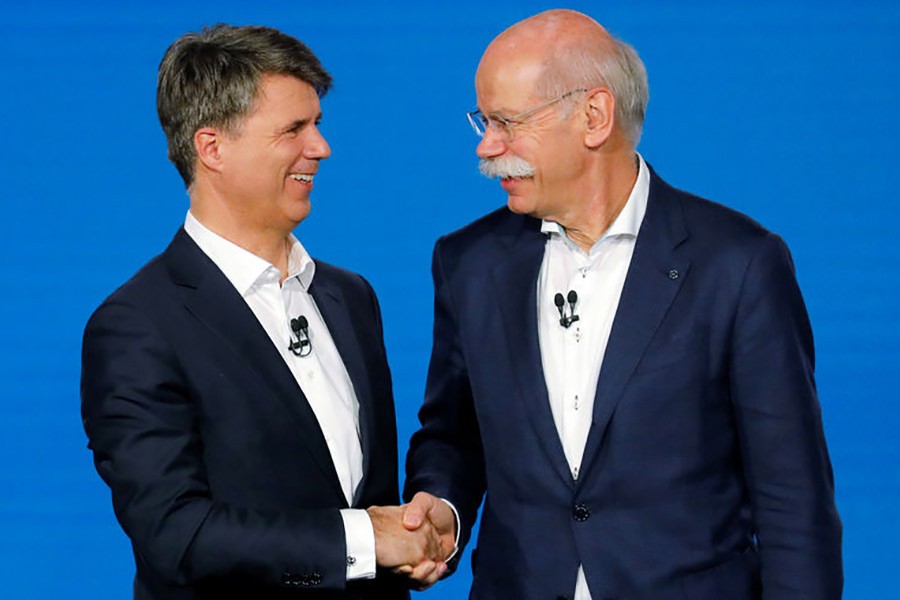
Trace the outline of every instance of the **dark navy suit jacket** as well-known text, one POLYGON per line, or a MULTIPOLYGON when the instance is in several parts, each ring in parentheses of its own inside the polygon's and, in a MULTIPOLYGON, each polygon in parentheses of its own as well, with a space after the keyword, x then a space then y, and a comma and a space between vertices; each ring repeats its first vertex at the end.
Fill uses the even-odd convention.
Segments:
MULTIPOLYGON (((106 300, 90 319, 83 338, 82 415, 97 470, 111 488, 116 516, 131 540, 136 561, 135 598, 405 598, 409 595, 389 574, 373 580, 347 584, 345 539, 339 509, 347 507, 322 431, 298 384, 255 316, 225 276, 181 229, 167 249, 106 300)), ((346 366, 359 401, 364 477, 353 500, 354 508, 398 503, 396 432, 391 380, 384 348, 379 308, 373 290, 361 277, 319 261, 311 291, 346 366)))
POLYGON ((419 431, 414 435, 407 460, 406 496, 423 489, 452 501, 459 510, 466 539, 486 490, 477 548, 473 553, 473 599, 553 600, 572 596, 578 565, 582 563, 593 599, 839 599, 842 588, 841 526, 834 503, 833 482, 815 387, 812 333, 787 248, 780 238, 734 211, 674 189, 652 173, 647 210, 636 243, 600 373, 590 431, 578 480, 573 480, 554 423, 543 376, 537 326, 536 289, 545 243, 538 220, 501 209, 438 241, 434 251, 435 310, 434 343, 419 431))

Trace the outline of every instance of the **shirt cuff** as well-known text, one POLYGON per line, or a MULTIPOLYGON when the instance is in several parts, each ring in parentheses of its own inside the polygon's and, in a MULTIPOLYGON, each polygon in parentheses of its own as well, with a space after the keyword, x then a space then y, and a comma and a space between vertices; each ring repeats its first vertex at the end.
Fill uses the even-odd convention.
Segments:
POLYGON ((341 509, 340 513, 343 521, 346 543, 346 580, 373 579, 376 573, 375 535, 371 520, 367 512, 362 509, 341 509))
POLYGON ((453 503, 445 499, 441 498, 441 500, 447 504, 451 509, 454 515, 455 523, 455 535, 454 548, 451 554, 445 558, 444 562, 448 562, 454 558, 458 554, 459 548, 460 526, 460 521, 458 512, 453 503))

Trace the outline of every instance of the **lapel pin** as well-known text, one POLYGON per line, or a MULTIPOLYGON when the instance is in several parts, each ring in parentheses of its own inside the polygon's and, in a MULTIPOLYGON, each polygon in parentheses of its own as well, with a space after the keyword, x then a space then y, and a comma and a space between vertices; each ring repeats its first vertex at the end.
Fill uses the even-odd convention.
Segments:
POLYGON ((677 280, 679 277, 679 273, 676 269, 672 269, 668 271, 668 276, 670 280, 677 280))

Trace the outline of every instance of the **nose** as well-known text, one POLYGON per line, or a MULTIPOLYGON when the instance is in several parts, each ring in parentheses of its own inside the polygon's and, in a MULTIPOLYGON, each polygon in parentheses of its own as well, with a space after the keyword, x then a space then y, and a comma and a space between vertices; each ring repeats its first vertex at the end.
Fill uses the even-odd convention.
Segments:
POLYGON ((480 158, 491 158, 499 156, 505 153, 507 148, 504 136, 493 127, 488 127, 481 139, 476 148, 476 155, 480 158))
POLYGON ((305 145, 303 154, 305 158, 319 160, 328 158, 331 154, 330 147, 318 128, 319 127, 313 126, 310 131, 310 136, 305 145))

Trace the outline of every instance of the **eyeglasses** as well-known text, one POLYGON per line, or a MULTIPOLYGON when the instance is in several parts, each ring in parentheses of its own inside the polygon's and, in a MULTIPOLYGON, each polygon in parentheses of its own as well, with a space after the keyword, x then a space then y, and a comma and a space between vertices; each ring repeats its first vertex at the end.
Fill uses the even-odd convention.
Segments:
POLYGON ((546 102, 511 117, 506 118, 498 114, 485 115, 479 110, 472 111, 466 113, 469 122, 475 132, 479 137, 483 137, 490 127, 507 141, 511 141, 514 137, 514 126, 527 123, 538 111, 555 104, 575 94, 589 91, 585 88, 579 88, 565 93, 546 102))

